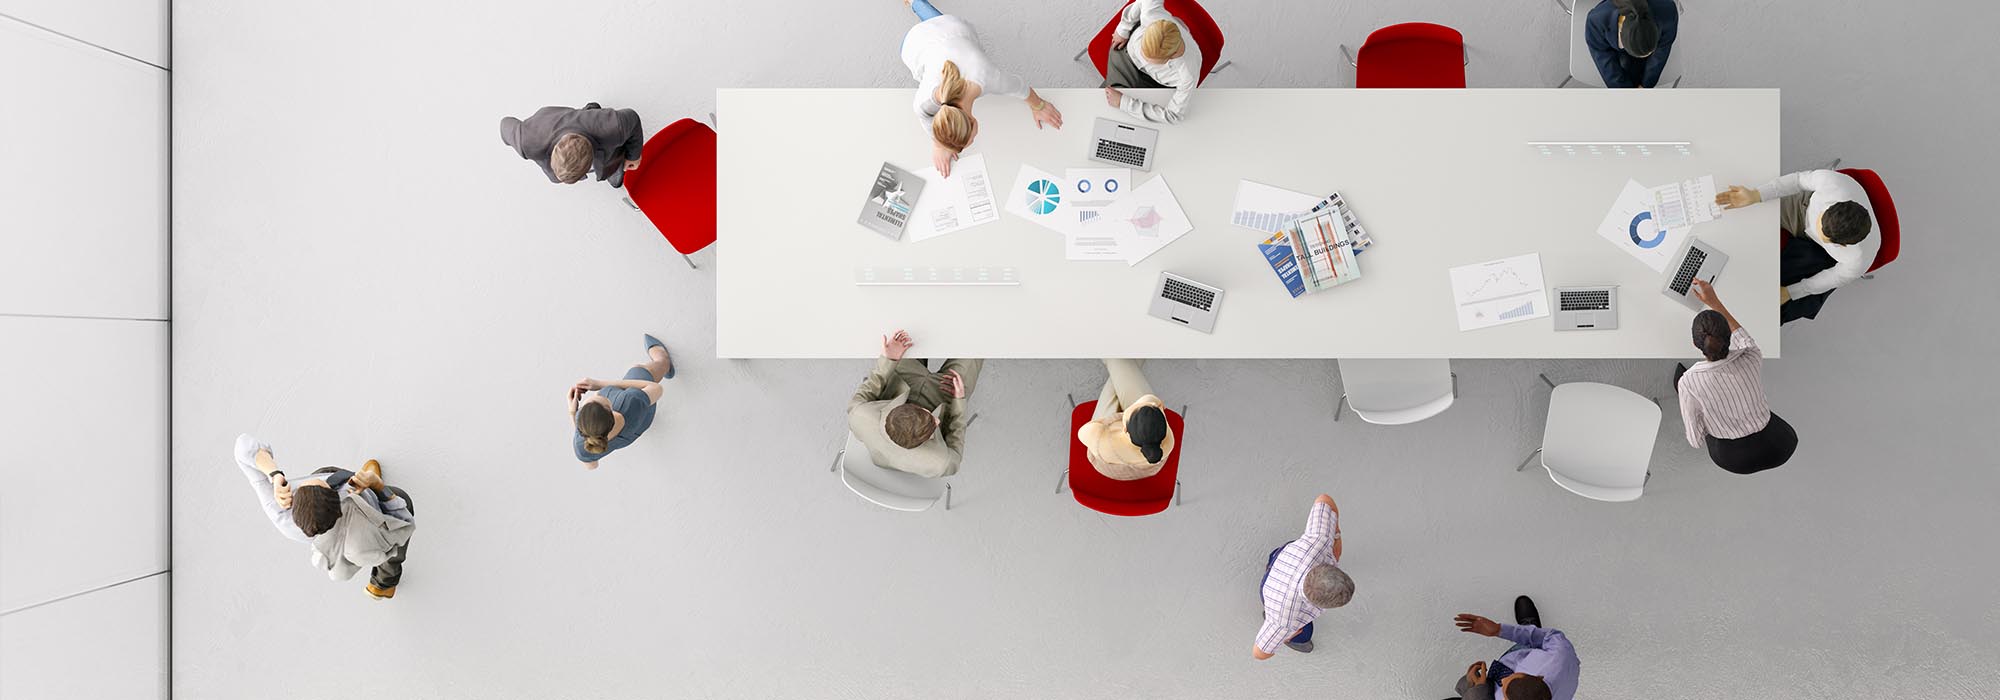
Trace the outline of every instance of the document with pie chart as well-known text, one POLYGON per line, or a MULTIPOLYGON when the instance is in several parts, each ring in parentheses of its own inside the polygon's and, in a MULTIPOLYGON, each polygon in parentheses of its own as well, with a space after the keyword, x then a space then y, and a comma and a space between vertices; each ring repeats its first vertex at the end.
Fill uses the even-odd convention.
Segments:
POLYGON ((1687 227, 1669 228, 1660 224, 1653 213, 1654 199, 1652 192, 1639 183, 1630 179, 1598 228, 1600 236, 1657 272, 1663 272, 1691 230, 1687 227))
POLYGON ((1077 198, 1061 177, 1029 165, 1023 165, 1012 186, 1002 194, 1006 202, 1005 209, 1008 213, 1064 234, 1071 232, 1075 216, 1070 203, 1077 198))

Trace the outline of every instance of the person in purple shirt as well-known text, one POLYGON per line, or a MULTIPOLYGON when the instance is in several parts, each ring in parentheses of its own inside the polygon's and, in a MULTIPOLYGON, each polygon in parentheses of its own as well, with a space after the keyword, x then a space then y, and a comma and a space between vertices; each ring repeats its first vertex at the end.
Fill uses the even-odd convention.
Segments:
POLYGON ((1463 700, 1574 700, 1580 672, 1580 662, 1571 643, 1561 631, 1542 627, 1537 608, 1528 596, 1518 596, 1515 602, 1516 624, 1502 624, 1481 616, 1463 613, 1455 616, 1455 625, 1462 631, 1493 637, 1502 637, 1515 644, 1494 662, 1475 662, 1456 685, 1463 700))

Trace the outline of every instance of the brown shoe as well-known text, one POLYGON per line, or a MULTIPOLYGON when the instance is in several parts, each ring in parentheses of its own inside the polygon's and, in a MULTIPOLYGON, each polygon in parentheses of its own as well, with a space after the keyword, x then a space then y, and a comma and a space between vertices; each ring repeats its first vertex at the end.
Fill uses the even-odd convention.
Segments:
POLYGON ((380 588, 371 582, 365 586, 366 592, 372 597, 377 600, 388 600, 394 597, 396 588, 393 586, 386 588, 380 588))
POLYGON ((369 459, 361 466, 359 473, 370 473, 378 479, 382 477, 381 465, 377 460, 369 459))

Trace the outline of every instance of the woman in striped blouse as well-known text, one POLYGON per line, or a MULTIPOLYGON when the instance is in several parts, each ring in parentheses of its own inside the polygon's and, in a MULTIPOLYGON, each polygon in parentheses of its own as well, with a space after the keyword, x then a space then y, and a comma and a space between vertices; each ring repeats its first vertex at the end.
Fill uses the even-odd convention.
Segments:
POLYGON ((1762 350, 1716 297, 1710 284, 1696 280, 1692 293, 1709 308, 1696 315, 1692 329, 1693 342, 1706 358, 1690 367, 1680 366, 1676 381, 1687 438, 1691 446, 1706 448, 1713 462, 1724 469, 1737 474, 1750 474, 1782 466, 1797 447, 1797 434, 1785 420, 1770 411, 1761 382, 1762 350))

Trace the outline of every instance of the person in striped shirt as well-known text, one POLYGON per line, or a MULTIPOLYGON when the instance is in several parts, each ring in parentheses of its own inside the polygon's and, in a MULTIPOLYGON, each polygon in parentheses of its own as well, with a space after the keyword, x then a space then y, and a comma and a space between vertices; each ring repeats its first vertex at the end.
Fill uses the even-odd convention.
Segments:
POLYGON ((1312 652, 1313 622, 1323 610, 1345 606, 1353 596, 1353 581, 1337 566, 1342 549, 1337 507, 1331 496, 1320 494, 1312 506, 1304 533, 1300 537, 1273 550, 1269 556, 1260 594, 1264 605, 1264 621, 1253 644, 1253 657, 1260 660, 1271 658, 1281 645, 1302 653, 1312 652))
POLYGON ((1678 366, 1675 380, 1688 442, 1696 448, 1706 448, 1713 462, 1731 473, 1750 474, 1782 466, 1795 451, 1798 439, 1793 427, 1770 410, 1761 382, 1762 353, 1754 340, 1719 300, 1710 284, 1696 279, 1691 292, 1709 308, 1696 315, 1692 329, 1693 342, 1706 359, 1690 367, 1678 366))

